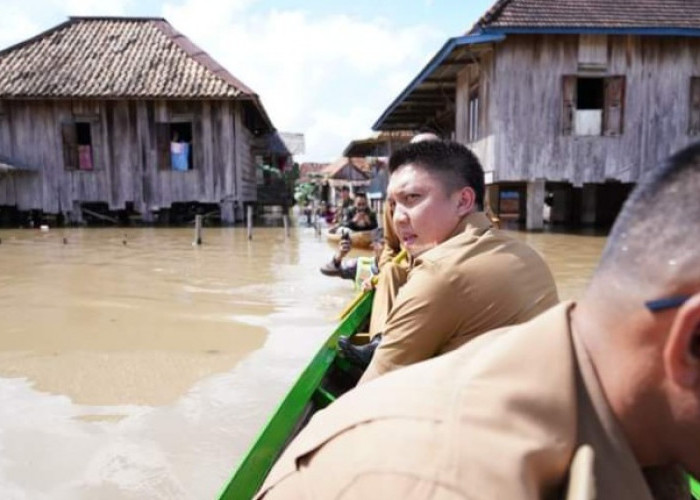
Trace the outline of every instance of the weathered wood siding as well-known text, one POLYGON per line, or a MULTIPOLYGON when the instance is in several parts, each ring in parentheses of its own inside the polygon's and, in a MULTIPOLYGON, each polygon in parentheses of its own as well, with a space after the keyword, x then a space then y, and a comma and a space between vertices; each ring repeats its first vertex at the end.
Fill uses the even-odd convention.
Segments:
POLYGON ((223 200, 244 201, 255 198, 255 165, 250 153, 251 133, 242 125, 240 105, 230 101, 67 101, 5 101, 0 114, 0 153, 39 169, 38 173, 16 173, 0 176, 0 205, 17 205, 20 210, 39 209, 52 213, 70 211, 73 202, 105 202, 113 209, 122 209, 130 201, 137 211, 152 210, 167 207, 176 202, 194 202, 218 203, 223 200), (157 123, 184 121, 192 123, 193 170, 182 172, 159 168, 157 146, 157 123), (94 171, 66 170, 64 158, 61 125, 78 119, 91 121, 94 171), (243 170, 237 179, 237 167, 243 170))
MULTIPOLYGON (((488 94, 482 105, 484 132, 475 149, 484 151, 483 161, 485 170, 494 170, 497 181, 543 178, 553 181, 567 181, 578 184, 616 179, 625 182, 635 182, 643 170, 653 168, 657 162, 679 148, 697 139, 688 134, 690 111, 690 78, 700 75, 700 39, 670 37, 609 36, 607 43, 607 69, 602 73, 587 73, 591 76, 626 76, 623 133, 618 137, 594 136, 582 137, 562 134, 562 76, 567 75, 585 75, 579 69, 579 35, 509 35, 505 41, 496 45, 492 60, 481 60, 482 92, 488 94)), ((600 65, 601 53, 589 38, 582 52, 591 55, 584 63, 600 65)), ((466 143, 466 136, 458 115, 457 124, 461 131, 456 138, 466 143)), ((458 93, 468 92, 465 85, 459 85, 458 93)), ((458 96, 457 102, 462 106, 466 97, 458 96)))
POLYGON ((255 160, 252 152, 253 136, 247 128, 243 126, 243 113, 236 113, 236 145, 237 171, 239 174, 239 182, 238 199, 244 202, 252 202, 257 201, 257 185, 255 160))

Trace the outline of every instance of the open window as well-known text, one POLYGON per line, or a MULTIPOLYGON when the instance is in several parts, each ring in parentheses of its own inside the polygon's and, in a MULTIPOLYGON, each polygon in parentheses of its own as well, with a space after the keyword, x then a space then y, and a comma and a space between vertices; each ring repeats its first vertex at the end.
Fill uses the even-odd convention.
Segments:
POLYGON ((563 90, 562 131, 564 135, 589 136, 617 136, 623 134, 625 76, 593 77, 573 75, 568 75, 563 77, 563 90))
POLYGON ((690 100, 689 131, 689 135, 700 135, 700 77, 692 77, 690 85, 690 100))
POLYGON ((76 121, 62 124, 62 133, 64 160, 64 168, 67 170, 74 170, 91 171, 95 169, 94 139, 96 135, 96 122, 84 121, 76 121))
POLYGON ((480 103, 478 86, 477 88, 472 89, 469 95, 468 108, 468 132, 467 136, 468 142, 473 142, 479 139, 479 117, 480 103))
POLYGON ((156 123, 157 131, 158 167, 162 170, 184 171, 193 170, 193 127, 192 122, 173 122, 169 123, 156 123))

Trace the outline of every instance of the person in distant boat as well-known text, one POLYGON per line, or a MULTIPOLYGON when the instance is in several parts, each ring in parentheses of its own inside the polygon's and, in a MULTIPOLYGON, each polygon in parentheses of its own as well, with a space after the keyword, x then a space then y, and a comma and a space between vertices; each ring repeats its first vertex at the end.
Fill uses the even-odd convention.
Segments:
MULTIPOLYGON (((365 382, 385 373, 450 351, 488 330, 529 320, 558 302, 556 287, 550 270, 540 255, 526 244, 494 229, 483 211, 484 177, 480 163, 469 149, 457 142, 429 140, 408 145, 392 154, 389 163, 390 178, 388 192, 393 208, 393 228, 410 257, 410 268, 392 266, 380 272, 380 284, 384 273, 404 273, 385 282, 394 284, 399 289, 387 290, 384 296, 375 296, 372 315, 384 320, 370 329, 377 347, 361 380, 365 382)), ((350 360, 368 360, 367 348, 347 345, 341 346, 350 360)))
POLYGON ((347 220, 348 212, 353 206, 353 200, 350 195, 350 188, 346 185, 341 187, 340 192, 340 198, 335 209, 334 221, 335 227, 331 229, 336 229, 343 221, 347 220))
POLYGON ((345 279, 354 280, 358 288, 367 279, 378 274, 379 270, 378 261, 384 247, 383 236, 383 230, 377 229, 372 243, 373 255, 350 258, 345 258, 351 252, 351 243, 348 232, 341 236, 338 247, 331 260, 320 268, 320 272, 327 276, 336 276, 345 279), (348 233, 348 237, 344 236, 348 233))
POLYGON ((376 229, 378 226, 376 215, 373 210, 370 209, 366 194, 362 193, 356 193, 354 200, 353 206, 346 211, 345 219, 342 221, 341 225, 353 231, 367 231, 376 229))
POLYGON ((257 497, 267 500, 332 498, 355 499, 386 498, 523 499, 564 498, 574 453, 582 448, 592 452, 592 469, 578 478, 587 483, 588 494, 568 498, 625 499, 690 499, 683 471, 700 478, 700 254, 697 250, 697 236, 700 232, 700 142, 674 156, 642 178, 619 214, 597 268, 581 300, 560 305, 525 324, 490 332, 449 354, 391 374, 347 393, 315 416, 279 459, 257 497))

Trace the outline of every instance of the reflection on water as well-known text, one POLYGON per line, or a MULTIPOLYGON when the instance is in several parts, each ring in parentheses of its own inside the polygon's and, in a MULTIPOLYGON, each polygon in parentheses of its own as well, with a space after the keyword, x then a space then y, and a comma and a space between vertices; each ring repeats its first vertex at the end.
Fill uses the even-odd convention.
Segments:
MULTIPOLYGON (((323 276, 316 270, 332 253, 332 247, 307 228, 295 228, 287 240, 282 229, 256 229, 253 241, 248 241, 244 229, 205 229, 203 247, 191 247, 192 231, 184 229, 87 229, 0 231, 0 451, 0 498, 213 498, 281 396, 334 325, 334 316, 354 294, 349 282, 323 276)), ((542 252, 552 268, 563 298, 573 298, 583 289, 604 242, 603 237, 514 233, 542 252)))

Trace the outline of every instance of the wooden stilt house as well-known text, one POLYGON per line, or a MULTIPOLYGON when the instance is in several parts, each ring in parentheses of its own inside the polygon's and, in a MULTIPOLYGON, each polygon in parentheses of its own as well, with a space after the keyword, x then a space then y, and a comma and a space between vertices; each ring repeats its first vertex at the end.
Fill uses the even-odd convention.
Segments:
POLYGON ((66 215, 79 222, 85 208, 138 212, 146 222, 180 204, 206 204, 220 207, 222 222, 229 223, 243 217, 243 206, 256 200, 255 154, 266 154, 252 145, 266 142, 255 140, 275 131, 258 95, 172 27, 166 20, 158 18, 120 18, 72 17, 65 23, 0 52, 0 155, 9 167, 0 178, 0 208, 66 215))
POLYGON ((498 0, 466 35, 450 39, 374 124, 374 130, 397 130, 430 127, 471 147, 479 155, 485 169, 492 206, 496 213, 521 217, 532 230, 543 227, 544 203, 551 204, 551 221, 610 224, 638 176, 677 149, 700 138, 700 0, 498 0))

